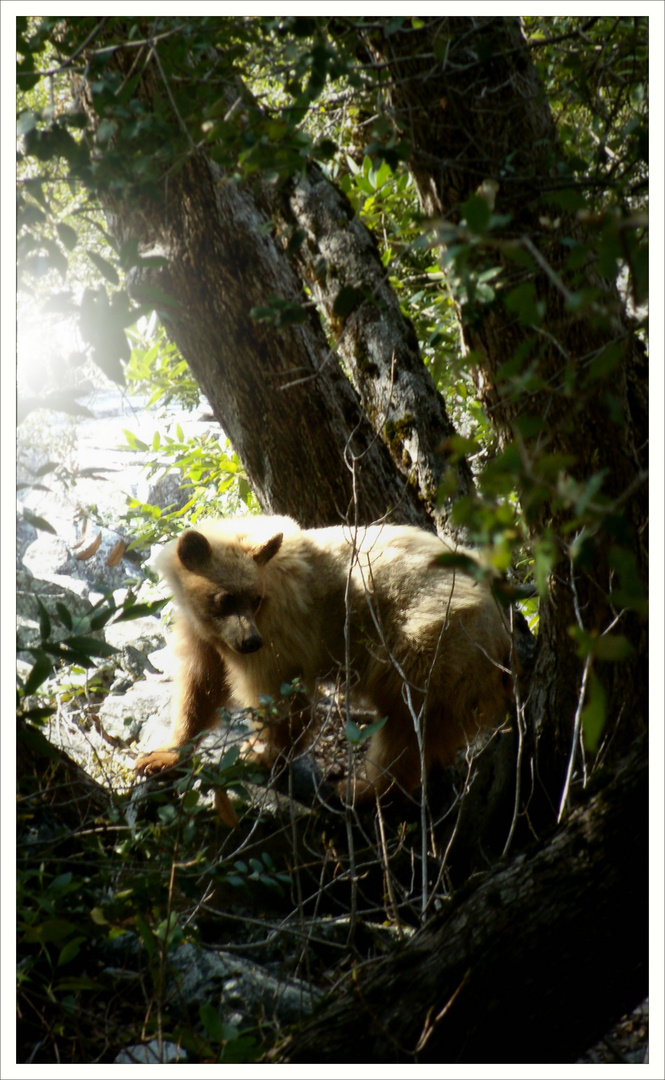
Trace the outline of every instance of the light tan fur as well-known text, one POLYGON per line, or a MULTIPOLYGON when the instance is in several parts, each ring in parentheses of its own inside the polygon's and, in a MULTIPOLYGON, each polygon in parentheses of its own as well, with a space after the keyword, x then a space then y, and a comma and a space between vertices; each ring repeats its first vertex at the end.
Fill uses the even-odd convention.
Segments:
MULTIPOLYGON (((422 731, 426 775, 434 764, 451 764, 457 751, 483 730, 503 721, 510 693, 510 639, 504 619, 489 591, 467 576, 438 564, 438 556, 452 550, 434 535, 411 526, 370 526, 356 532, 344 527, 302 530, 289 518, 251 517, 205 522, 164 547, 157 565, 171 586, 178 606, 177 635, 181 666, 175 703, 173 746, 179 748, 216 723, 216 709, 232 700, 242 707, 260 708, 264 694, 280 701, 280 686, 300 677, 305 694, 287 699, 277 720, 266 728, 269 761, 306 738, 310 707, 322 679, 343 677, 353 695, 372 704, 387 723, 371 738, 363 773, 350 787, 355 801, 368 801, 392 788, 411 794, 421 782, 421 760, 415 725, 422 731)), ((177 759, 172 749, 146 755, 136 764, 139 771, 154 772, 177 759)))

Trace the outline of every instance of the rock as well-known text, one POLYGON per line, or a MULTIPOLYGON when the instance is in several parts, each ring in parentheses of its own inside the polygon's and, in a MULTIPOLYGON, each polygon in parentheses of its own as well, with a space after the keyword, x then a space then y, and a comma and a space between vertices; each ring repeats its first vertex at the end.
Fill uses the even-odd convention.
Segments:
POLYGON ((127 1047, 116 1056, 114 1063, 123 1065, 140 1064, 155 1065, 177 1063, 188 1060, 187 1051, 176 1043, 166 1041, 162 1041, 161 1048, 157 1039, 153 1039, 147 1044, 135 1044, 127 1047))
POLYGON ((180 510, 191 500, 193 492, 191 488, 184 488, 181 483, 180 474, 170 470, 161 476, 148 487, 146 502, 158 506, 163 510, 180 510))
POLYGON ((169 956, 171 975, 169 982, 171 992, 182 998, 191 1008, 210 1003, 218 1008, 223 1022, 248 1026, 263 1022, 272 1023, 280 1027, 298 1022, 310 1014, 317 1001, 323 996, 320 990, 297 978, 277 978, 261 966, 240 956, 221 951, 204 950, 186 942, 169 956))
POLYGON ((23 566, 23 556, 25 552, 29 547, 37 538, 37 531, 35 527, 25 520, 21 513, 17 509, 16 518, 16 567, 18 571, 23 566))
POLYGON ((129 690, 121 695, 110 694, 105 698, 98 711, 100 721, 105 731, 110 735, 130 742, 155 738, 153 746, 162 745, 164 740, 168 741, 171 726, 170 715, 171 685, 167 682, 142 680, 133 684, 129 690))
POLYGON ((89 600, 68 587, 69 579, 63 577, 64 585, 56 574, 56 580, 46 580, 36 577, 26 567, 17 571, 16 581, 17 629, 19 640, 25 647, 38 645, 40 638, 39 624, 40 616, 38 597, 42 602, 52 618, 52 638, 59 641, 67 632, 57 612, 56 604, 61 603, 66 607, 73 619, 83 618, 89 614, 92 605, 89 600))
MULTIPOLYGON (((147 655, 151 655, 165 648, 165 638, 161 621, 158 617, 148 616, 136 619, 107 624, 105 631, 105 638, 108 643, 121 650, 130 645, 147 655)), ((141 602, 145 598, 141 594, 141 602)))
POLYGON ((123 558, 115 567, 107 566, 107 560, 121 539, 120 535, 109 530, 93 528, 90 532, 88 545, 87 537, 78 547, 73 547, 60 535, 41 533, 24 551, 23 564, 37 579, 46 580, 84 596, 95 590, 104 593, 120 587, 126 582, 128 575, 134 576, 137 568, 123 558), (99 545, 94 553, 86 559, 78 559, 76 554, 83 554, 93 546, 93 542, 97 536, 101 537, 99 545))
POLYGON ((44 580, 53 580, 53 576, 82 578, 77 562, 67 543, 61 536, 42 532, 35 539, 24 552, 23 564, 34 576, 44 580))

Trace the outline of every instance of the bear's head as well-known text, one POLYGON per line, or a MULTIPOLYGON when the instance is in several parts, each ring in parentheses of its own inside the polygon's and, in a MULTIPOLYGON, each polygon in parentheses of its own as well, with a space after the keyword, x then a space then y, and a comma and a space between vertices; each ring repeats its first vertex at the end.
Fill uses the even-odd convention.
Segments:
POLYGON ((260 544, 230 536, 207 536, 195 530, 185 530, 176 543, 177 584, 181 599, 208 639, 239 654, 248 654, 258 651, 264 643, 256 621, 265 602, 264 567, 279 552, 284 534, 278 533, 260 544))

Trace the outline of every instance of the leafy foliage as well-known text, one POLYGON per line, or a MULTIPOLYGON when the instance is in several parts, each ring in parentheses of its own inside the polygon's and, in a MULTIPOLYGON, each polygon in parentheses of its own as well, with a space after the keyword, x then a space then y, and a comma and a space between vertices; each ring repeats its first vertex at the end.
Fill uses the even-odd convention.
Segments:
MULTIPOLYGON (((55 316, 76 321, 79 343, 73 362, 76 380, 94 367, 112 382, 149 394, 149 405, 199 405, 199 388, 167 332, 178 301, 150 284, 150 273, 169 265, 162 249, 140 250, 135 237, 109 234, 99 204, 139 213, 144 205, 167 207, 170 187, 195 154, 206 153, 230 184, 264 184, 279 192, 313 164, 340 189, 376 237, 382 264, 458 431, 440 450, 450 462, 469 458, 476 482, 473 493, 457 499, 452 518, 480 548, 471 570, 477 576, 533 582, 545 602, 554 582, 574 613, 565 633, 582 678, 570 695, 576 700, 575 737, 592 757, 602 745, 612 701, 605 672, 631 663, 648 604, 627 506, 635 488, 614 489, 609 469, 597 459, 594 422, 622 429, 621 376, 627 348, 647 342, 648 21, 644 16, 526 17, 525 38, 557 122, 556 139, 539 148, 539 174, 521 178, 532 192, 533 228, 526 232, 496 196, 522 167, 509 149, 495 177, 479 173, 449 213, 426 221, 419 208, 410 134, 395 115, 389 66, 375 59, 375 21, 362 17, 189 16, 144 18, 122 17, 18 18, 18 268, 20 287, 55 316), (461 343, 495 319, 511 336, 490 393, 475 377, 484 357, 461 343), (599 623, 574 590, 602 560, 607 565, 606 618, 599 623), (570 452, 562 418, 585 435, 588 452, 570 452), (140 302, 130 299, 140 273, 140 302), (128 74, 119 57, 135 57, 128 74)), ((144 958, 149 998, 161 1004, 145 1013, 145 1034, 169 1032, 205 1061, 247 1061, 256 1053, 255 1035, 225 1023, 213 1005, 201 1008, 195 1033, 163 1005, 168 956, 194 930, 179 916, 171 881, 183 897, 200 897, 202 880, 252 896, 259 886, 281 898, 293 881, 268 851, 215 864, 206 847, 211 825, 202 792, 216 784, 243 792, 243 767, 226 757, 214 778, 185 776, 176 801, 155 792, 151 826, 126 830, 123 803, 112 799, 106 828, 77 827, 52 839, 38 816, 51 795, 48 776, 22 779, 19 822, 29 840, 20 868, 19 985, 22 1006, 35 1017, 49 1009, 46 1027, 32 1020, 39 1037, 65 1041, 71 1060, 91 1060, 98 1051, 75 1018, 87 994, 96 1006, 106 992, 94 957, 129 937, 144 958), (108 870, 111 853, 121 870, 108 870)), ((150 473, 177 475, 189 498, 166 508, 131 500, 126 518, 138 547, 168 538, 202 514, 254 511, 258 507, 234 448, 212 439, 191 440, 179 428, 156 429, 150 444, 126 430, 127 448, 151 455, 150 473)), ((117 609, 110 593, 84 617, 39 603, 39 644, 29 647, 33 667, 19 683, 20 722, 39 723, 51 714, 53 672, 96 669, 112 652, 99 635, 107 624, 158 609, 132 595, 117 609)), ((268 295, 248 313, 261 329, 276 333, 310 318, 311 301, 268 295)), ((385 40, 417 42, 424 20, 405 16, 380 20, 385 40)), ((333 313, 342 326, 364 298, 361 282, 340 290, 333 313)), ((426 65, 447 61, 451 37, 444 31, 427 42, 426 65)), ((25 407, 77 408, 49 387, 25 407)), ((464 62, 479 70, 490 60, 482 34, 464 62)), ((375 728, 348 723, 347 741, 359 747, 375 728)), ((521 601, 532 628, 538 625, 539 599, 521 601)), ((305 238, 296 228, 283 249, 293 259, 305 238)), ((127 1026, 134 1032, 140 1003, 134 987, 127 1026)), ((24 520, 46 531, 50 524, 28 510, 24 520)), ((42 468, 42 476, 67 470, 55 459, 42 468)), ((28 743, 39 734, 23 724, 21 737, 28 743)), ((444 115, 449 104, 442 98, 430 106, 444 115)), ((451 495, 443 480, 438 497, 451 495)))
MULTIPOLYGON (((148 474, 179 475, 180 485, 187 497, 185 504, 181 507, 163 509, 129 497, 127 517, 135 537, 130 546, 140 548, 173 537, 184 527, 194 524, 199 517, 234 514, 246 510, 257 511, 258 507, 238 458, 227 443, 227 450, 222 449, 219 440, 208 434, 202 437, 186 440, 180 425, 176 425, 174 435, 155 432, 151 446, 153 455, 148 474)), ((124 431, 129 449, 146 452, 150 447, 130 431, 124 431)))
POLYGON ((203 1061, 249 1061, 256 1055, 257 1038, 233 1025, 223 1025, 210 1005, 201 1016, 203 1029, 197 1033, 184 1023, 177 990, 178 977, 169 960, 182 941, 193 936, 181 913, 187 898, 197 896, 202 879, 244 885, 246 879, 280 891, 289 886, 290 877, 276 868, 268 852, 248 864, 239 859, 227 866, 213 854, 214 824, 205 794, 213 787, 235 783, 246 773, 234 760, 197 777, 190 770, 178 784, 175 805, 172 791, 147 792, 142 825, 128 828, 129 798, 84 785, 75 775, 67 778, 57 752, 35 729, 20 723, 18 730, 20 760, 18 797, 19 859, 17 871, 18 997, 22 1055, 32 1051, 34 1062, 53 1060, 54 1053, 82 1063, 103 1058, 109 1044, 117 1047, 158 1036, 181 1044, 203 1061), (129 970, 123 984, 123 1005, 114 1010, 113 1027, 101 1027, 98 1017, 106 1014, 115 968, 126 965, 129 970))

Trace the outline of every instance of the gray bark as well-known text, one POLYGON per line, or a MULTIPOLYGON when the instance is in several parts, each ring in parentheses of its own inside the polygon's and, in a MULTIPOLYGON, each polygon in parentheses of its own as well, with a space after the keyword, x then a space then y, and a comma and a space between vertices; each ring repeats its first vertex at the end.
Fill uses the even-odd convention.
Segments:
POLYGON ((454 498, 470 493, 474 485, 466 460, 452 467, 451 490, 445 501, 437 502, 437 491, 447 469, 443 441, 455 433, 442 400, 420 355, 414 328, 402 312, 379 256, 376 242, 347 199, 314 166, 292 184, 287 192, 264 189, 271 214, 294 230, 302 230, 304 238, 291 257, 294 264, 326 318, 338 353, 359 395, 363 410, 390 450, 401 473, 414 486, 440 532, 454 532, 447 520, 454 498), (339 315, 337 304, 341 298, 351 310, 339 315))
POLYGON ((318 318, 313 311, 306 322, 279 329, 253 320, 249 312, 273 295, 298 302, 303 299, 302 287, 284 255, 269 235, 267 219, 246 189, 236 186, 202 155, 195 155, 170 183, 166 207, 156 204, 137 213, 124 206, 110 207, 114 231, 119 237, 138 236, 143 250, 166 256, 167 268, 135 275, 131 291, 140 299, 150 286, 171 295, 175 303, 163 313, 168 331, 186 359, 246 470, 251 485, 265 512, 290 513, 309 528, 355 518, 364 523, 388 515, 391 520, 430 526, 430 520, 413 487, 399 476, 385 447, 362 412, 355 391, 332 356, 318 318))

